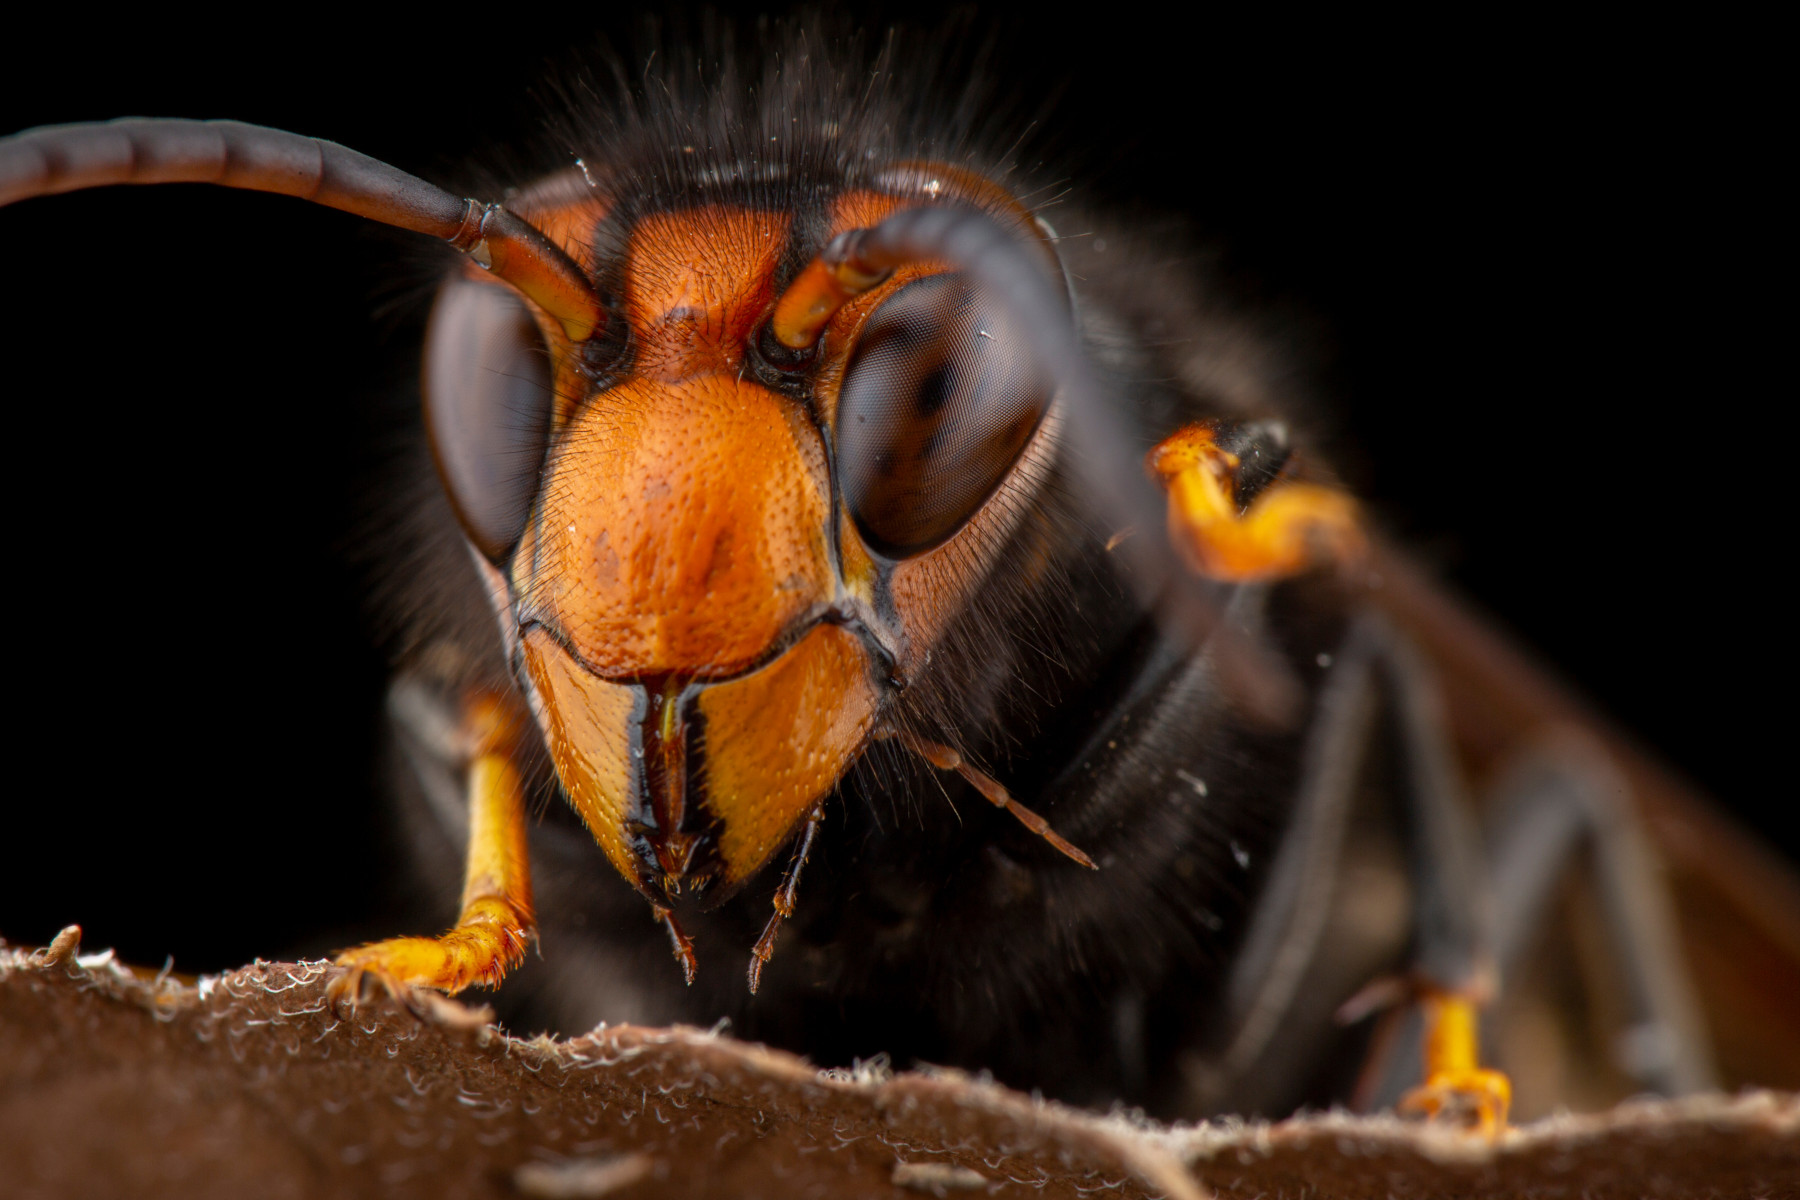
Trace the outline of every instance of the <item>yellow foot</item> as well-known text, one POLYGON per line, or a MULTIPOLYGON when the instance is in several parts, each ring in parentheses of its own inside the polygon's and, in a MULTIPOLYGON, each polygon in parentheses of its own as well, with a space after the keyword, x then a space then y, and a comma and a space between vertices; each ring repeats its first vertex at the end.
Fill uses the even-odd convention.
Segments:
POLYGON ((1207 578, 1244 582, 1287 578, 1315 566, 1353 561, 1365 551, 1366 540, 1355 503, 1341 490, 1278 478, 1241 510, 1237 500, 1233 476, 1242 464, 1239 457, 1218 445, 1214 428, 1203 422, 1183 427, 1150 451, 1146 464, 1168 493, 1168 534, 1193 569, 1207 578))
POLYGON ((532 931, 503 900, 482 900, 465 909, 461 924, 441 937, 401 937, 367 944, 340 953, 335 962, 345 970, 330 983, 329 996, 333 1001, 346 1000, 352 1004, 373 998, 378 992, 402 1000, 410 987, 427 987, 453 995, 472 985, 497 987, 508 970, 522 962, 532 931))
POLYGON ((1490 1139, 1496 1138, 1505 1130, 1511 1098, 1511 1080, 1503 1073, 1492 1069, 1468 1068, 1435 1072, 1422 1086, 1412 1089, 1400 1100, 1400 1112, 1421 1113, 1429 1119, 1454 1121, 1490 1139))
POLYGON ((1423 1053, 1426 1075, 1425 1084, 1406 1093, 1399 1105, 1401 1112, 1419 1112, 1434 1120, 1454 1120, 1492 1140, 1505 1130, 1511 1098, 1511 1083, 1505 1074, 1479 1065, 1478 1004, 1474 991, 1450 991, 1426 987, 1420 997, 1424 1022, 1423 1053))

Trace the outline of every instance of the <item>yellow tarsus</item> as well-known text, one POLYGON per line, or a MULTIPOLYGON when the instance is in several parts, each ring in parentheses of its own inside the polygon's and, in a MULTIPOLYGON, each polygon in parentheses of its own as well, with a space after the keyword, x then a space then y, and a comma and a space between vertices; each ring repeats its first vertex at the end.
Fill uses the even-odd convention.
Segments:
POLYGON ((1211 427, 1196 423, 1183 428, 1158 445, 1149 456, 1147 465, 1168 491, 1168 535, 1195 571, 1210 578, 1239 582, 1286 578, 1323 563, 1352 561, 1363 553, 1366 543, 1357 507, 1347 494, 1334 488, 1277 479, 1240 513, 1229 482, 1239 459, 1216 445, 1211 427))
POLYGON ((402 937, 366 944, 341 953, 335 961, 347 970, 332 985, 333 998, 359 999, 371 983, 396 996, 406 986, 426 986, 453 994, 473 985, 498 986, 506 973, 522 961, 535 930, 528 857, 523 786, 512 756, 517 734, 516 718, 499 698, 477 694, 467 705, 464 724, 474 751, 468 769, 470 829, 462 910, 456 926, 440 937, 402 937))
POLYGON ((1402 1112, 1417 1112, 1435 1120, 1448 1114, 1473 1116, 1477 1132, 1492 1140, 1505 1131, 1511 1099, 1511 1082, 1504 1073, 1479 1066, 1478 1011, 1474 1000, 1465 995, 1432 990, 1423 997, 1425 1082, 1402 1097, 1399 1107, 1402 1112))

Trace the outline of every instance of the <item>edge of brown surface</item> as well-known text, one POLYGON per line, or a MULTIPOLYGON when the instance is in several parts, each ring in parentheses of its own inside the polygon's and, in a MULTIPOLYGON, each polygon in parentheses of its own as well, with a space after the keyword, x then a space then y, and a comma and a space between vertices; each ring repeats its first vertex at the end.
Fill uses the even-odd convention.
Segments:
POLYGON ((603 1027, 573 1040, 517 1039, 490 1024, 486 1013, 428 993, 347 1012, 329 1004, 327 963, 261 963, 193 983, 130 972, 106 954, 77 956, 70 938, 45 952, 0 948, 0 1161, 13 1164, 21 1196, 64 1196, 124 1188, 136 1194, 229 1195, 249 1185, 265 1195, 502 1196, 914 1196, 957 1186, 998 1195, 1373 1197, 1393 1194, 1495 1196, 1800 1195, 1800 1096, 1767 1092, 1634 1102, 1602 1114, 1559 1116, 1510 1131, 1495 1143, 1393 1117, 1325 1113, 1282 1121, 1163 1126, 1127 1114, 1097 1115, 1034 1099, 959 1072, 820 1071, 796 1056, 694 1028, 603 1027))

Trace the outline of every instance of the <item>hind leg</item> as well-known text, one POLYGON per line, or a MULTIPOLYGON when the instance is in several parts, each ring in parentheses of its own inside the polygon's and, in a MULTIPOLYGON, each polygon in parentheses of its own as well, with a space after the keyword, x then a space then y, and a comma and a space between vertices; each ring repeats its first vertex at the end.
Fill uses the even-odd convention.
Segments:
POLYGON ((1672 908, 1647 839, 1631 807, 1627 785, 1598 747, 1573 733, 1550 737, 1517 760, 1498 785, 1491 803, 1488 840, 1497 900, 1497 948, 1503 970, 1513 968, 1545 924, 1558 883, 1572 871, 1587 866, 1599 905, 1602 931, 1619 982, 1627 1024, 1615 1047, 1615 1059, 1640 1088, 1669 1096, 1714 1088, 1717 1082, 1703 1022, 1679 950, 1672 908))

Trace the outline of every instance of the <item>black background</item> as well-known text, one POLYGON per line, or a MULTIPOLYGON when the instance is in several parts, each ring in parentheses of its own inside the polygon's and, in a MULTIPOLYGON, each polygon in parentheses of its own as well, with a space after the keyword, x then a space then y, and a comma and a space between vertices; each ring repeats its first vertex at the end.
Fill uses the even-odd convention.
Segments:
MULTIPOLYGON (((1622 725, 1791 852, 1789 590, 1777 584, 1793 544, 1776 416, 1793 389, 1774 375, 1775 313, 1763 290, 1778 279, 1762 111, 1773 92, 1752 52, 1767 31, 1514 24, 1243 24, 1203 15, 1186 27, 1106 22, 1093 13, 1061 24, 1001 17, 994 61, 1002 91, 1040 118, 1040 149, 1087 198, 1190 218, 1244 288, 1318 316, 1345 469, 1387 524, 1622 725)), ((400 238, 291 201, 187 187, 109 190, 34 202, 0 215, 12 598, 12 767, 1 829, 0 934, 39 943, 70 920, 132 960, 206 970, 379 934, 395 907, 371 756, 383 676, 357 557, 395 416, 375 400, 405 381, 417 324, 416 277, 400 238)), ((639 19, 629 11, 580 29, 439 22, 417 31, 317 18, 276 34, 171 22, 10 26, 0 128, 127 115, 231 117, 334 139, 429 177, 448 178, 468 152, 533 125, 533 83, 603 37, 627 46, 639 19)), ((902 16, 931 27, 943 14, 931 7, 902 16)))

